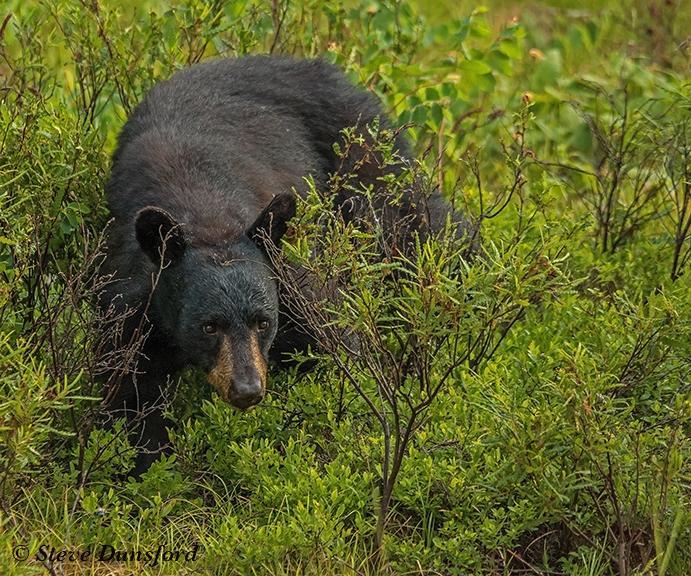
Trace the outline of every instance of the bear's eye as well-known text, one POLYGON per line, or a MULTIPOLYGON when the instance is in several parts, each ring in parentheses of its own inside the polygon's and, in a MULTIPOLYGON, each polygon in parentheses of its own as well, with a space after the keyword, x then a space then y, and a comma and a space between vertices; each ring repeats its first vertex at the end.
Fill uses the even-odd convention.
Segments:
POLYGON ((259 320, 257 324, 257 329, 260 331, 264 331, 268 329, 269 327, 269 321, 267 320, 259 320))
POLYGON ((203 326, 203 330, 206 334, 210 334, 211 335, 216 334, 218 329, 216 325, 212 323, 208 323, 203 326))

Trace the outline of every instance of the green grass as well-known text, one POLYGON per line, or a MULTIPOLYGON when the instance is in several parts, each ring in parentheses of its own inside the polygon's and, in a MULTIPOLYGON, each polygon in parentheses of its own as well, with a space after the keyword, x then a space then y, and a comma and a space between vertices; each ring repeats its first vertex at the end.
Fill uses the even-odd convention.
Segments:
POLYGON ((0 247, 0 574, 107 574, 371 574, 384 437, 363 401, 328 359, 307 376, 273 373, 269 398, 257 409, 241 415, 213 396, 198 373, 185 374, 174 405, 176 456, 155 465, 141 481, 113 479, 134 457, 122 435, 95 429, 93 419, 100 395, 95 271, 107 218, 103 193, 116 136, 131 110, 153 84, 196 60, 269 51, 327 58, 379 95, 397 122, 407 124, 424 173, 472 217, 486 216, 509 199, 505 208, 481 223, 490 266, 471 265, 466 285, 478 304, 506 296, 522 316, 487 361, 463 364, 432 404, 411 443, 396 484, 384 540, 383 574, 535 574, 683 576, 691 572, 691 281, 689 253, 689 126, 688 3, 620 2, 488 2, 486 11, 469 2, 311 1, 269 4, 250 0, 159 2, 53 0, 39 3, 9 0, 0 18, 0 247), (198 550, 195 562, 82 561, 42 564, 40 546, 95 551, 104 543, 120 550, 198 550), (32 560, 15 560, 18 545, 26 545, 32 560))

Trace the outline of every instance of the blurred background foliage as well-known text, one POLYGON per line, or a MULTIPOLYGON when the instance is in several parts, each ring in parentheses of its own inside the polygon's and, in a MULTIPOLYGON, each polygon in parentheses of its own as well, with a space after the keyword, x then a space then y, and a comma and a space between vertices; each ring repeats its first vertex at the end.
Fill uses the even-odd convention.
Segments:
POLYGON ((102 194, 117 133, 134 106, 154 83, 204 58, 268 52, 327 58, 381 97, 394 120, 406 125, 424 169, 456 205, 477 220, 494 246, 514 245, 516 258, 527 257, 534 245, 547 246, 567 281, 527 312, 488 363, 463 373, 434 403, 404 462, 394 497, 386 544, 388 572, 399 574, 688 574, 691 570, 691 329, 689 146, 689 3, 671 0, 515 2, 429 2, 296 0, 181 1, 5 0, 0 9, 0 571, 4 574, 79 573, 354 574, 369 573, 381 436, 361 402, 328 362, 305 376, 274 374, 271 394, 261 408, 241 415, 212 396, 196 373, 184 376, 174 408, 176 456, 159 463, 139 481, 113 481, 133 457, 121 434, 93 430, 93 413, 98 404, 98 321, 92 306, 101 237, 108 219, 102 194), (197 563, 156 566, 16 562, 11 553, 17 543, 73 548, 104 542, 121 548, 200 547, 197 563), (494 215, 486 209, 506 202, 506 208, 494 215))

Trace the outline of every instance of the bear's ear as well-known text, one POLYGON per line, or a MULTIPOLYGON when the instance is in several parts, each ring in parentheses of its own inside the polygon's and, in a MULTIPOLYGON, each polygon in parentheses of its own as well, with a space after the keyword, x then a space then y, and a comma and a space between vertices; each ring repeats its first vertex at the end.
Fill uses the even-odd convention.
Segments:
POLYGON ((295 215, 296 209, 296 203, 294 195, 289 193, 282 193, 275 196, 269 204, 261 213, 255 221, 249 228, 246 234, 255 244, 264 250, 266 249, 266 242, 269 238, 274 245, 278 245, 280 240, 287 230, 287 222, 295 215))
POLYGON ((136 238, 141 248, 155 265, 166 265, 180 257, 184 251, 186 243, 180 226, 170 214, 164 210, 156 207, 149 206, 142 209, 136 215, 135 226, 136 238))

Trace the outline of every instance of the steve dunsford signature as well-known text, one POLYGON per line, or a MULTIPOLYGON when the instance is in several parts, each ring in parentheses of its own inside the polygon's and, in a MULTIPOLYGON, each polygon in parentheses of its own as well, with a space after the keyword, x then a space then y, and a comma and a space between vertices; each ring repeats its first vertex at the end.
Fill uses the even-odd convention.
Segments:
MULTIPOLYGON (((137 562, 152 567, 168 562, 194 562, 197 558, 199 547, 198 543, 187 549, 178 549, 160 545, 156 548, 142 549, 131 549, 121 548, 108 544, 99 544, 89 547, 59 548, 42 543, 33 557, 40 562, 47 562, 51 563, 96 561, 97 562, 137 562)), ((17 561, 28 560, 30 556, 28 547, 20 544, 14 547, 14 556, 17 561)))

